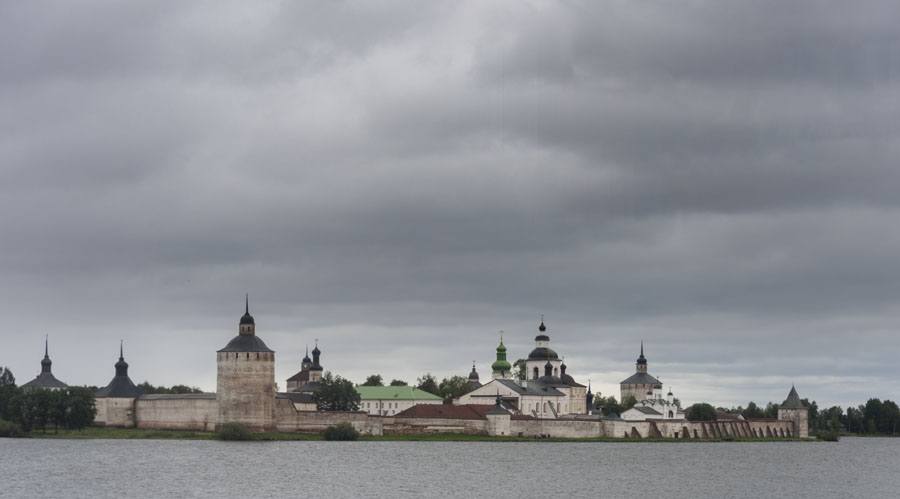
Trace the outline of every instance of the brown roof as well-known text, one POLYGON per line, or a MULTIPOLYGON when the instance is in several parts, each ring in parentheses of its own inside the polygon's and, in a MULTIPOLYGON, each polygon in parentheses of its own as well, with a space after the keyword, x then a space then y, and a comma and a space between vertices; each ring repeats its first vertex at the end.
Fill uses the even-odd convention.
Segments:
POLYGON ((465 419, 485 419, 486 413, 492 409, 494 405, 484 405, 474 404, 460 405, 438 404, 419 404, 398 413, 394 417, 419 418, 465 419))
MULTIPOLYGON (((396 414, 395 417, 408 418, 427 418, 450 419, 486 419, 486 414, 494 408, 495 404, 469 404, 461 405, 439 404, 419 404, 396 414)), ((513 414, 510 419, 534 419, 530 416, 513 414)))

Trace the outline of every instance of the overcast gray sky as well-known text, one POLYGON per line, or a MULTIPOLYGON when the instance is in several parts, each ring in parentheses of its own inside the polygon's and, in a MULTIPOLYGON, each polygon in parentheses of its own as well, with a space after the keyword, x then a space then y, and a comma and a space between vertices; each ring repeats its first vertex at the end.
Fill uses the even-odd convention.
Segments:
POLYGON ((324 367, 359 382, 370 372, 411 381, 427 371, 440 377, 467 373, 473 360, 486 378, 501 328, 512 359, 528 355, 541 313, 545 314, 552 344, 577 379, 618 397, 618 382, 631 373, 641 338, 653 372, 684 401, 741 404, 782 400, 792 384, 822 405, 860 403, 870 396, 900 399, 900 221, 900 4, 893 2, 482 2, 3 2, 0 7, 0 307, 4 321, 0 359, 23 383, 39 373, 44 334, 49 334, 55 375, 70 384, 107 384, 123 338, 133 380, 215 388, 215 352, 235 334, 247 291, 260 336, 276 351, 278 384, 298 370, 304 347, 319 339, 324 367))

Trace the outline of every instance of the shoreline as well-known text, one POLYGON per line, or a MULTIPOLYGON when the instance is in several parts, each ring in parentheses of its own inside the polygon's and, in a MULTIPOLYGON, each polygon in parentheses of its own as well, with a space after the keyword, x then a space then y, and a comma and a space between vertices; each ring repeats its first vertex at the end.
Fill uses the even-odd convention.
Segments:
MULTIPOLYGON (((404 435, 397 434, 376 436, 362 435, 357 441, 460 442, 524 442, 589 443, 599 442, 622 443, 726 443, 743 442, 747 443, 780 442, 795 442, 818 441, 814 439, 788 439, 782 438, 740 439, 631 439, 604 437, 576 438, 545 438, 506 436, 496 436, 450 433, 431 433, 404 435)), ((126 440, 218 440, 216 433, 203 431, 123 428, 90 427, 82 430, 34 431, 22 438, 82 440, 105 439, 126 440)), ((252 442, 305 441, 326 441, 321 433, 266 432, 255 433, 252 442)))

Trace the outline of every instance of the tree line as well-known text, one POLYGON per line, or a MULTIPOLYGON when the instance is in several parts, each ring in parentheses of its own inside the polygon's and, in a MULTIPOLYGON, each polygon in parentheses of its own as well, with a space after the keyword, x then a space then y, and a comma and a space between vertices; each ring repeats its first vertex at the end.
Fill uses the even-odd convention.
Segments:
POLYGON ((24 389, 16 385, 14 376, 8 368, 2 367, 0 371, 0 419, 3 423, 0 427, 5 428, 7 433, 14 434, 20 431, 29 432, 35 429, 45 431, 49 428, 81 429, 93 423, 96 413, 94 391, 87 387, 70 387, 58 390, 38 389, 24 389))

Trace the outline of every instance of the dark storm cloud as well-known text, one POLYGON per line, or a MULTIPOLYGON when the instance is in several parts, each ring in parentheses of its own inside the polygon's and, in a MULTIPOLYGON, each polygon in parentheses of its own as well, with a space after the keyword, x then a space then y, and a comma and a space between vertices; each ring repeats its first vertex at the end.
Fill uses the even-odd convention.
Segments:
POLYGON ((900 236, 897 230, 900 39, 896 5, 888 2, 834 3, 451 3, 339 2, 140 4, 55 4, 33 2, 0 6, 0 276, 0 310, 17 325, 3 334, 5 359, 23 381, 34 374, 42 334, 49 333, 58 377, 73 383, 102 384, 109 377, 119 337, 125 339, 134 378, 214 387, 212 353, 232 335, 244 291, 250 291, 261 334, 279 354, 278 380, 294 371, 305 345, 320 338, 327 367, 356 379, 376 370, 389 378, 464 373, 473 358, 485 376, 501 328, 514 356, 526 355, 538 315, 546 312, 554 343, 576 376, 609 394, 630 370, 641 337, 652 350, 651 369, 687 400, 742 403, 782 398, 792 382, 822 403, 861 401, 868 396, 899 397, 890 387, 872 394, 871 381, 900 375, 892 360, 900 290, 900 236))

